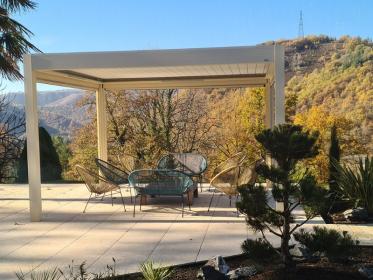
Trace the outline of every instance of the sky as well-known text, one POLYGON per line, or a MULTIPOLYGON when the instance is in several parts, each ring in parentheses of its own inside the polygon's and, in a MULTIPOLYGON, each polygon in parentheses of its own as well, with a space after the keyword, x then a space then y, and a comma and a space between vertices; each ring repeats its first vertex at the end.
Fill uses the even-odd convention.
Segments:
MULTIPOLYGON (((322 34, 337 38, 343 35, 357 36, 373 39, 373 0, 367 0, 262 0, 258 1, 246 0, 62 0, 34 0, 39 4, 35 10, 13 15, 19 21, 35 34, 30 40, 45 53, 155 49, 211 47, 253 45, 272 40, 297 38, 298 33, 300 10, 303 14, 303 27, 305 35, 322 34)), ((23 82, 13 82, 3 81, 2 86, 5 92, 23 91, 23 82)), ((45 85, 39 85, 37 90, 49 90, 57 88, 45 85)))

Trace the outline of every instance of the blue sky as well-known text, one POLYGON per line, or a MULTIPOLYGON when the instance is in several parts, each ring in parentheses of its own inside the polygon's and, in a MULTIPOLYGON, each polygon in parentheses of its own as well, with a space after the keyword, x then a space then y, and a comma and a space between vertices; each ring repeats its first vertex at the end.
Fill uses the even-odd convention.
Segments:
MULTIPOLYGON (((31 41, 44 52, 108 51, 115 50, 152 49, 251 45, 261 43, 265 41, 297 37, 298 31, 299 11, 303 10, 304 34, 323 34, 335 37, 343 35, 359 36, 367 38, 373 38, 373 0, 322 0, 297 0, 263 0, 259 1, 243 0, 105 0, 65 0, 61 1, 37 0, 38 7, 33 11, 16 15, 16 19, 29 28, 35 34, 31 41)), ((5 91, 23 91, 23 82, 2 82, 5 91)), ((52 89, 48 86, 39 86, 38 90, 52 89)))

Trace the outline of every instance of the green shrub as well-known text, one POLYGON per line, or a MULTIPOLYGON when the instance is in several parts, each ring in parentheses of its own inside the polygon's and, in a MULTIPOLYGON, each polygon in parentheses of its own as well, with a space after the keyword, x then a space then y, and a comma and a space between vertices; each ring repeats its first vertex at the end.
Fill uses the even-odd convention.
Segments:
POLYGON ((259 238, 255 240, 249 239, 247 239, 242 243, 241 247, 243 252, 255 260, 266 260, 274 258, 277 254, 277 253, 273 247, 267 242, 263 239, 259 238))
MULTIPOLYGON (((51 137, 45 128, 39 126, 39 137, 40 157, 41 179, 42 182, 47 182, 57 180, 61 180, 62 167, 61 166, 58 154, 53 144, 51 137)), ((25 145, 22 151, 18 162, 17 179, 16 181, 19 183, 28 183, 27 153, 27 142, 25 142, 25 145)))
POLYGON ((315 226, 312 232, 307 232, 302 229, 298 232, 294 234, 294 239, 309 250, 311 254, 319 253, 323 254, 327 257, 332 260, 343 258, 354 255, 357 252, 356 247, 359 243, 358 241, 352 239, 351 235, 346 232, 341 233, 333 229, 329 229, 325 227, 321 227, 315 226))
POLYGON ((140 265, 140 270, 145 280, 164 280, 169 279, 172 273, 172 269, 171 268, 158 266, 156 267, 153 261, 148 261, 140 265))

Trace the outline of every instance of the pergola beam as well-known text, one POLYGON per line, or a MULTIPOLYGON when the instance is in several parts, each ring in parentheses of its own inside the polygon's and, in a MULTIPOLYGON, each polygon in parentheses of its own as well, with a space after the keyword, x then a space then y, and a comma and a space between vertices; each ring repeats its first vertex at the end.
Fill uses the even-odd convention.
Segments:
POLYGON ((60 86, 76 88, 86 90, 97 90, 100 84, 96 81, 74 77, 67 76, 60 74, 56 72, 50 73, 49 71, 48 73, 39 71, 40 72, 35 72, 35 75, 37 82, 53 85, 58 85, 60 86))
POLYGON ((104 88, 109 90, 128 89, 151 89, 174 88, 197 88, 230 87, 262 87, 266 84, 267 80, 265 77, 252 77, 248 76, 246 77, 221 77, 217 78, 211 77, 196 78, 172 79, 148 80, 144 79, 143 80, 121 81, 104 82, 104 88))

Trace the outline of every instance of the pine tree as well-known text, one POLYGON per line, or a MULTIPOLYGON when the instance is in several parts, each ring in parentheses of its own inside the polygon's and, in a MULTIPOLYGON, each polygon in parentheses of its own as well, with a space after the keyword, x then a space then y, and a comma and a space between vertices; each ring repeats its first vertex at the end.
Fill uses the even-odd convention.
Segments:
POLYGON ((241 186, 239 189, 241 196, 241 201, 236 204, 241 213, 245 213, 247 224, 255 231, 259 231, 267 242, 266 233, 268 231, 281 239, 281 247, 280 254, 284 263, 287 268, 293 267, 295 263, 290 253, 289 242, 293 233, 301 226, 320 212, 324 206, 323 201, 325 195, 325 191, 316 185, 316 181, 314 177, 306 171, 300 175, 296 175, 296 164, 301 160, 315 156, 318 152, 318 148, 316 144, 318 133, 303 132, 302 127, 288 124, 284 124, 274 127, 272 130, 268 129, 256 136, 257 141, 261 144, 268 154, 273 160, 271 164, 264 163, 258 167, 256 171, 267 180, 271 181, 272 185, 271 193, 274 199, 282 202, 284 207, 282 211, 275 209, 269 205, 269 197, 268 192, 263 186, 254 184, 241 186), (306 220, 293 226, 290 225, 294 221, 293 212, 298 205, 302 205, 306 213, 306 220))
MULTIPOLYGON (((41 178, 42 182, 52 181, 61 179, 62 168, 60 162, 59 157, 53 144, 52 139, 48 132, 43 127, 39 127, 39 134, 40 156, 41 174, 41 178)), ((18 163, 17 182, 22 183, 28 182, 27 156, 27 143, 26 141, 18 163)))

